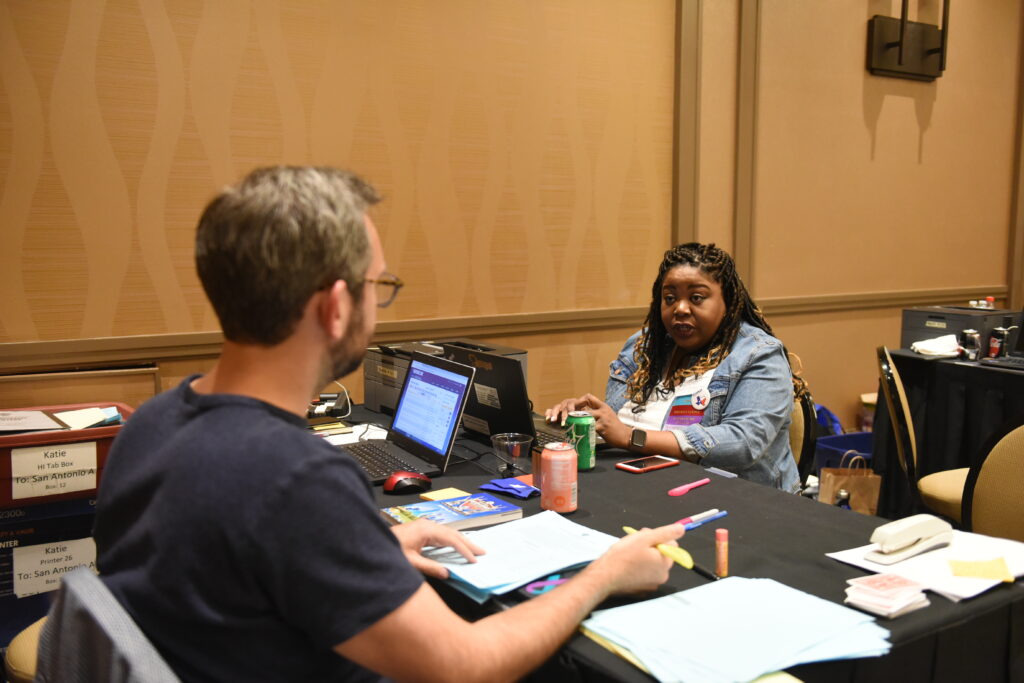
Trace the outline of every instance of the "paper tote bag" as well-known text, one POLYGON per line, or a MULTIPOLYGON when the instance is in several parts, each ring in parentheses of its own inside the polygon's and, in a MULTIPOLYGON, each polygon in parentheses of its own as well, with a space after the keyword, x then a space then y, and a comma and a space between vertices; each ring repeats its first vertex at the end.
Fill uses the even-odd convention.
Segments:
POLYGON ((856 454, 856 451, 850 451, 842 457, 841 465, 849 465, 832 468, 823 468, 820 473, 819 490, 819 501, 826 504, 834 504, 836 494, 841 488, 850 492, 850 509, 863 514, 876 515, 881 482, 881 477, 868 468, 864 458, 856 454), (847 464, 846 455, 854 454, 847 464))

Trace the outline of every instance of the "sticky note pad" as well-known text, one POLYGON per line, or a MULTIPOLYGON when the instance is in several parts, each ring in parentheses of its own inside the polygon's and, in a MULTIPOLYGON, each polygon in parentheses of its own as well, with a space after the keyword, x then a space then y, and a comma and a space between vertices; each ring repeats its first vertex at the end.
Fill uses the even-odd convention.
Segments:
POLYGON ((443 500, 470 495, 469 493, 460 489, 453 487, 449 487, 447 488, 425 492, 419 495, 420 498, 426 500, 443 500))
POLYGON ((1011 583, 1015 580, 1004 558, 1000 557, 992 560, 984 561, 970 561, 948 560, 953 574, 960 577, 979 578, 1001 581, 1011 583))

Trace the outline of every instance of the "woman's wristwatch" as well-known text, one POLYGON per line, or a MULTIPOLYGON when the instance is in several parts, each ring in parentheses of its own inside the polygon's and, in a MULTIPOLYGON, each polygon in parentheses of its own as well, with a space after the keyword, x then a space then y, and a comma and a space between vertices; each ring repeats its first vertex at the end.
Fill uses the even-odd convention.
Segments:
POLYGON ((631 449, 641 450, 645 447, 647 438, 647 431, 633 427, 629 444, 631 449))

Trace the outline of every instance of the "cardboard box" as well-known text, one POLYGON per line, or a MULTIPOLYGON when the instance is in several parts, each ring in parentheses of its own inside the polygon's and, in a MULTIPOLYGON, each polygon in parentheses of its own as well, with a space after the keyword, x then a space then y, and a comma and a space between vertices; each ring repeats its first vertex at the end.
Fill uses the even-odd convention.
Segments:
POLYGON ((76 498, 0 508, 0 526, 30 522, 45 519, 93 514, 95 510, 96 501, 94 497, 88 498, 76 498))
POLYGON ((95 545, 91 537, 95 514, 87 514, 0 525, 0 599, 26 596, 55 590, 64 574, 79 566, 95 566, 95 545))
MULTIPOLYGON (((0 436, 0 509, 13 508, 65 500, 95 498, 96 493, 113 439, 120 432, 121 424, 83 429, 27 432, 0 436)), ((125 404, 114 402, 91 403, 23 408, 48 412, 56 412, 94 407, 116 407, 125 421, 134 410, 125 404)))

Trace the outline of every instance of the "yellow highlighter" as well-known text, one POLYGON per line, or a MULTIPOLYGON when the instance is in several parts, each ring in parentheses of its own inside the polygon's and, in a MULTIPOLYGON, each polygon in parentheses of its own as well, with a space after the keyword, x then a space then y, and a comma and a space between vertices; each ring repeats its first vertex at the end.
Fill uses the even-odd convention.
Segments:
MULTIPOLYGON (((664 544, 658 544, 657 548, 661 554, 687 569, 694 569, 694 563, 690 553, 681 547, 664 544)), ((636 529, 625 525, 622 530, 627 534, 631 534, 636 533, 636 529)))

